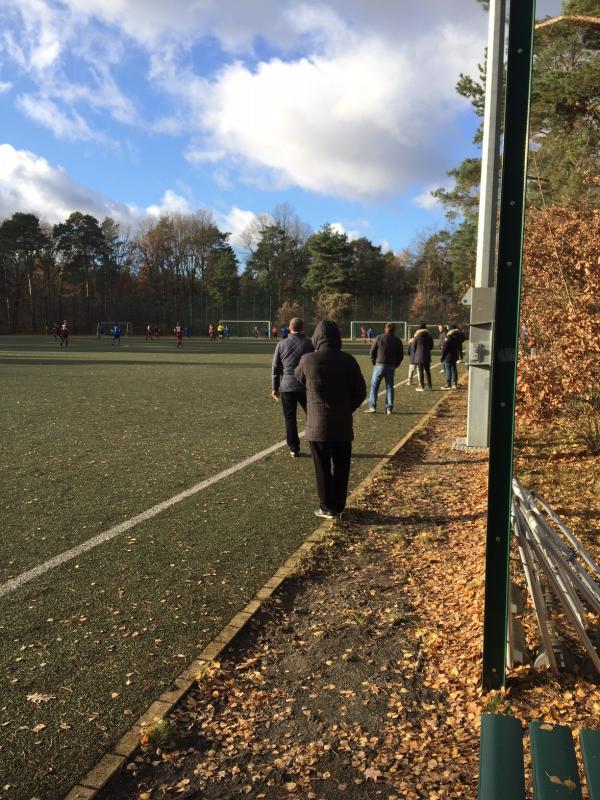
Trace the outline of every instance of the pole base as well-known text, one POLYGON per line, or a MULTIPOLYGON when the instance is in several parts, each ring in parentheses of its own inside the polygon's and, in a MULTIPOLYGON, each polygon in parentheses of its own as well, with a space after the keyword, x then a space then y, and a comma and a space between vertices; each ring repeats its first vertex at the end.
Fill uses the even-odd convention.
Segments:
POLYGON ((452 449, 466 452, 479 453, 489 453, 489 447, 485 447, 473 446, 467 444, 467 437, 458 437, 453 444, 452 449))

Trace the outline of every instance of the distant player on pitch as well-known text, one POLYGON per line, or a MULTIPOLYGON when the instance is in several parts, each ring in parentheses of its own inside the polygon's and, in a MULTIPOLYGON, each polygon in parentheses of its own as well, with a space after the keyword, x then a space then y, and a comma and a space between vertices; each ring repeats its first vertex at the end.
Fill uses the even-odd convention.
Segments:
POLYGON ((67 320, 64 320, 60 328, 59 336, 60 338, 60 347, 64 346, 68 348, 69 342, 70 329, 67 320))
POLYGON ((176 336, 177 342, 177 348, 178 348, 182 347, 183 329, 179 322, 178 321, 174 330, 174 335, 176 336))

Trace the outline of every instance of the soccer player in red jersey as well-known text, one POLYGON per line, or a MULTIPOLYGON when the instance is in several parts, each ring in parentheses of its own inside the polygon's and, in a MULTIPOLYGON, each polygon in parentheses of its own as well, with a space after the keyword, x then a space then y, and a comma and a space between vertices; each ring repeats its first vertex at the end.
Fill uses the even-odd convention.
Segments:
POLYGON ((177 341, 177 348, 182 347, 183 328, 182 327, 178 321, 177 323, 173 333, 175 334, 177 341))

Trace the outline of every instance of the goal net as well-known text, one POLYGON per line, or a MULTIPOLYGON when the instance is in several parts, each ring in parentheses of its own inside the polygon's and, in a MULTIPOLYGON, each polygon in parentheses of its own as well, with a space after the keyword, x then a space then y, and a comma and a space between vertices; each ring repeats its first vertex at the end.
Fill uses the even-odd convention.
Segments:
POLYGON ((97 328, 97 335, 111 336, 114 326, 119 325, 121 332, 121 336, 132 336, 132 322, 124 322, 106 321, 104 322, 99 322, 97 328))
POLYGON ((242 338, 246 338, 267 339, 271 338, 271 322, 268 320, 226 320, 224 319, 219 321, 226 329, 225 335, 227 335, 227 328, 229 337, 242 338))
POLYGON ((396 325, 395 333, 400 339, 405 339, 407 334, 407 323, 404 321, 382 320, 376 321, 371 320, 359 321, 351 321, 350 326, 350 336, 351 340, 366 340, 367 337, 362 335, 362 329, 366 333, 371 329, 373 339, 384 332, 385 326, 390 322, 396 325))
MULTIPOLYGON (((438 329, 438 324, 434 325, 427 325, 427 329, 434 339, 434 343, 439 343, 440 333, 438 329)), ((418 329, 419 329, 420 325, 416 324, 410 324, 408 327, 408 338, 412 338, 415 334, 418 329)))

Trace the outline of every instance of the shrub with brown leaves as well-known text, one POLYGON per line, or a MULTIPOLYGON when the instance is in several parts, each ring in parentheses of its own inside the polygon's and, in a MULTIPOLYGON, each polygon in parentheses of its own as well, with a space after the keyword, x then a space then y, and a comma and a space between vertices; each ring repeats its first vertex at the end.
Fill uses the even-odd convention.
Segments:
POLYGON ((600 399, 600 210, 587 208, 532 209, 528 215, 525 244, 521 320, 521 347, 517 385, 518 396, 517 419, 521 433, 529 424, 560 425, 576 431, 592 449, 599 447, 598 424, 600 399))

